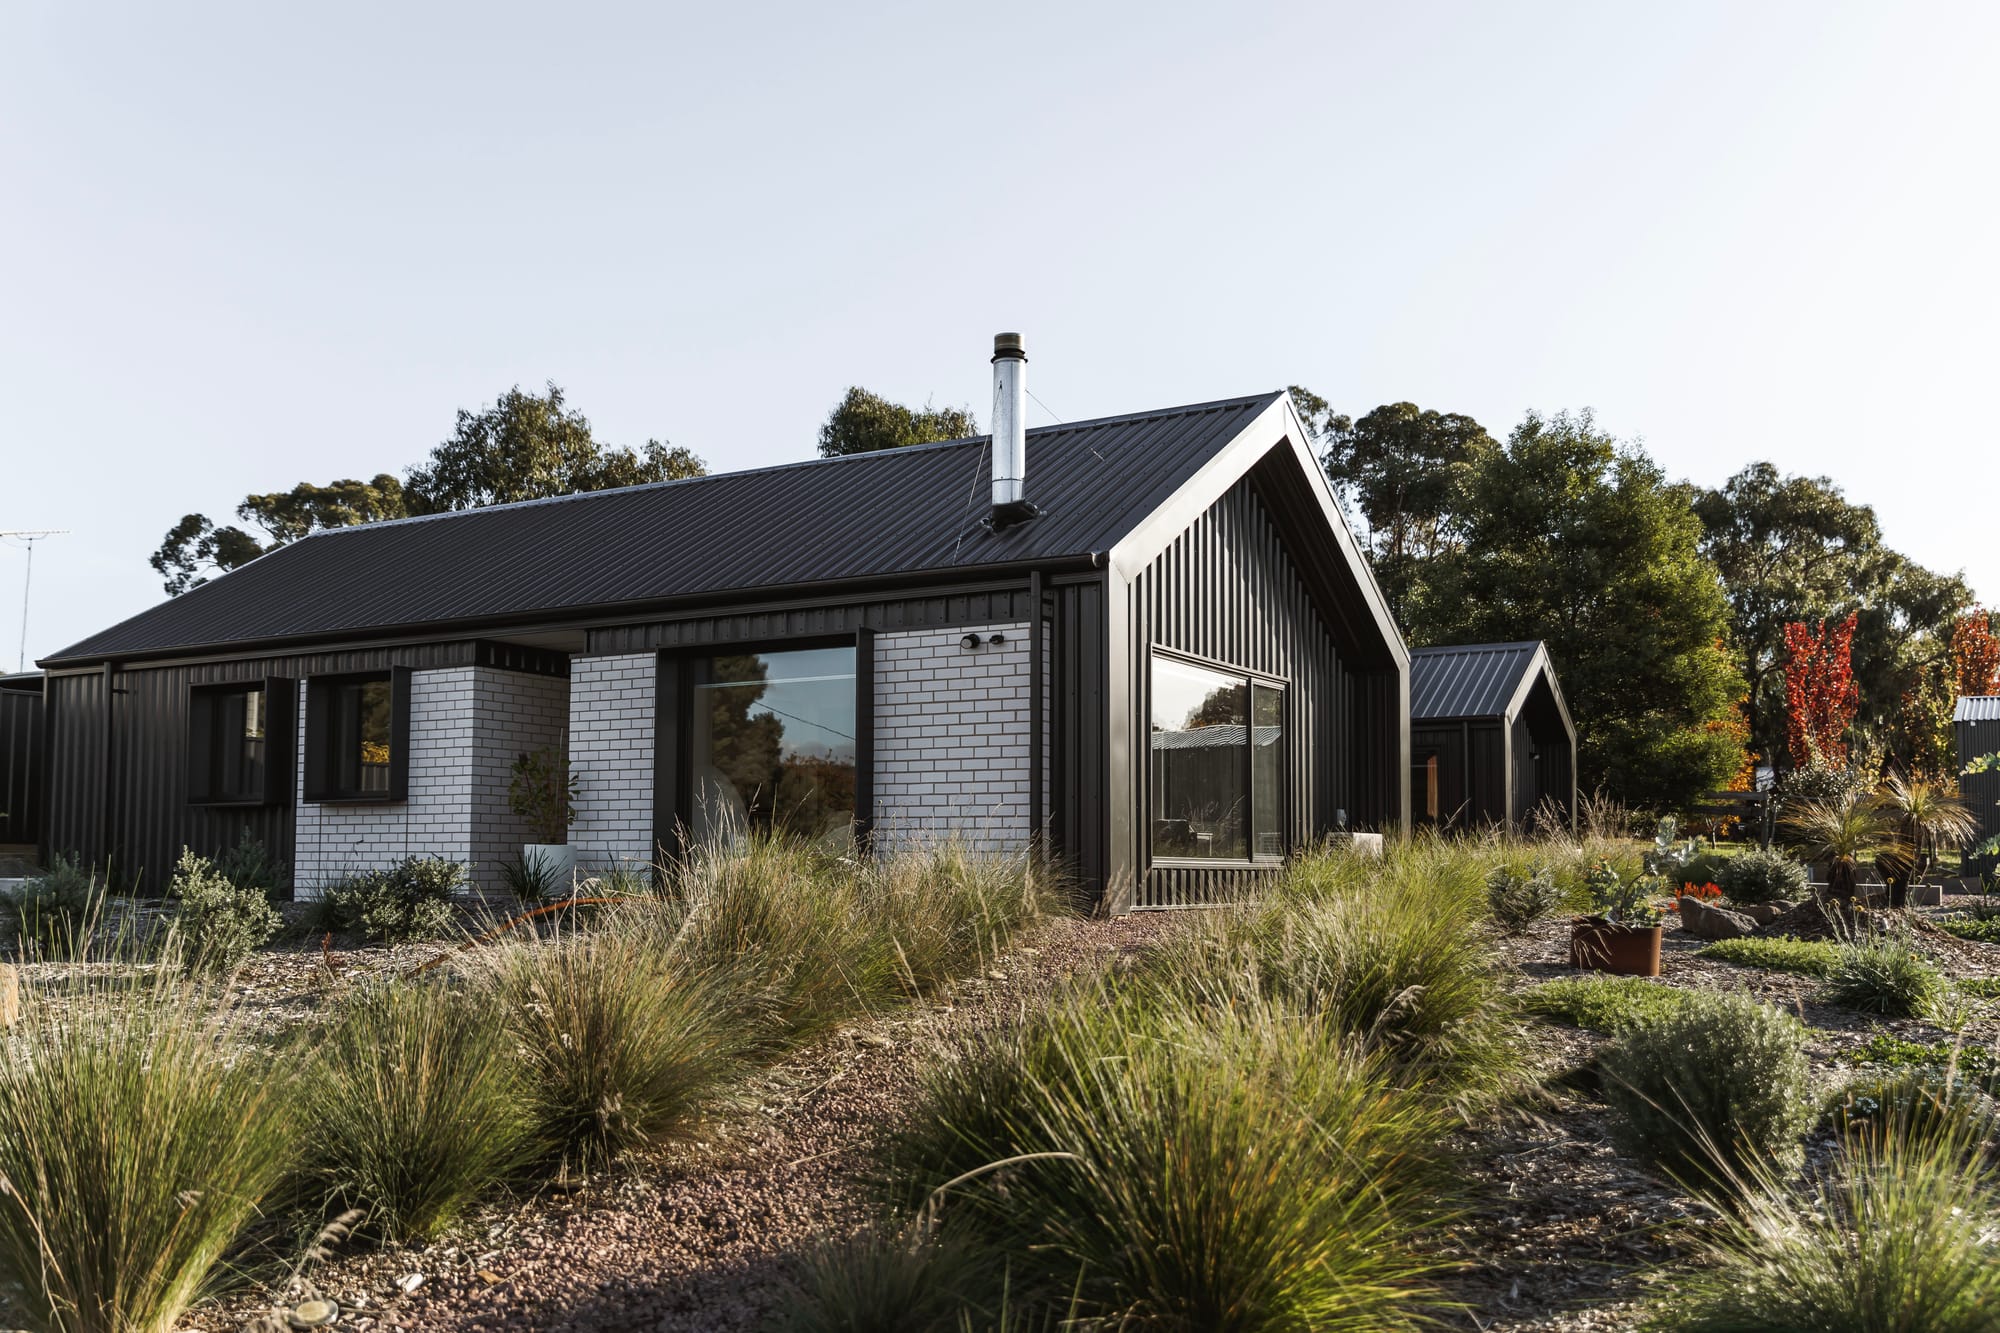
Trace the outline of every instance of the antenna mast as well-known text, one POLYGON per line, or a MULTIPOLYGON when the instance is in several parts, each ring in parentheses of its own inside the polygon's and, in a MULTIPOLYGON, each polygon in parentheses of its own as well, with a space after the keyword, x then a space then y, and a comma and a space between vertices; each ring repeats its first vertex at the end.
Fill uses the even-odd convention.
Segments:
POLYGON ((31 590, 33 551, 35 542, 56 535, 65 535, 69 530, 17 530, 13 531, 0 531, 0 539, 12 539, 20 542, 27 550, 27 564, 24 585, 20 645, 17 670, 25 671, 25 647, 27 639, 29 607, 29 597, 31 590))

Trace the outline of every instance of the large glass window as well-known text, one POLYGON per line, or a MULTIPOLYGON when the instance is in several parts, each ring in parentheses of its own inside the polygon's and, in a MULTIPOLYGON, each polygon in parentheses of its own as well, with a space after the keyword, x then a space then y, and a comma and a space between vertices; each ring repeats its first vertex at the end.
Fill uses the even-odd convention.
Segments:
POLYGON ((847 647, 718 656, 695 663, 692 716, 693 824, 698 836, 710 839, 738 837, 746 833, 786 833, 841 847, 851 838, 856 794, 856 699, 855 648, 847 647))
POLYGON ((1283 855, 1283 690, 1243 676, 1156 655, 1152 661, 1151 764, 1153 853, 1157 856, 1241 861, 1283 855))
POLYGON ((200 688, 193 694, 190 721, 190 797, 194 802, 229 804, 259 802, 266 800, 267 697, 264 685, 200 688))

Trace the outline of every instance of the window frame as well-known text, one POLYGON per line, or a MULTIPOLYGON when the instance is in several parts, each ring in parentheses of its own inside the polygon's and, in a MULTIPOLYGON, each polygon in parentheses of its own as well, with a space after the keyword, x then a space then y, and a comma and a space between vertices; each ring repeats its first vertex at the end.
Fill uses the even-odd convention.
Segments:
POLYGON ((186 775, 187 805, 207 809, 253 809, 288 803, 291 794, 296 682, 286 677, 266 676, 243 680, 200 683, 190 686, 187 718, 186 775), (263 693, 264 723, 263 771, 257 783, 233 792, 219 791, 213 779, 218 745, 226 742, 217 729, 221 718, 228 716, 221 705, 231 695, 263 693))
POLYGON ((307 678, 304 801, 313 804, 356 805, 383 805, 404 803, 408 798, 411 668, 393 667, 383 670, 320 675, 307 678), (342 787, 337 780, 337 738, 331 735, 330 708, 334 694, 345 687, 386 681, 390 686, 390 757, 387 788, 381 792, 365 792, 342 787))
POLYGON ((1150 738, 1154 690, 1153 663, 1161 657, 1179 664, 1241 679, 1245 686, 1247 740, 1244 761, 1245 858, 1172 856, 1155 854, 1153 834, 1155 795, 1151 759, 1143 765, 1143 809, 1141 818, 1147 866, 1174 869, 1269 870, 1281 866, 1294 850, 1290 756, 1293 730, 1289 705, 1293 683, 1279 676, 1155 643, 1148 652, 1144 685, 1144 705, 1139 718, 1145 735, 1150 738), (1282 850, 1273 854, 1257 854, 1255 843, 1255 690, 1260 688, 1278 692, 1281 731, 1278 770, 1278 824, 1282 850))
POLYGON ((654 845, 664 857, 676 858, 693 842, 693 752, 695 687, 700 683, 697 662, 715 657, 844 647, 854 649, 856 743, 854 811, 851 824, 855 848, 865 854, 872 848, 874 801, 874 628, 863 626, 847 633, 776 638, 719 639, 658 651, 655 676, 654 845))

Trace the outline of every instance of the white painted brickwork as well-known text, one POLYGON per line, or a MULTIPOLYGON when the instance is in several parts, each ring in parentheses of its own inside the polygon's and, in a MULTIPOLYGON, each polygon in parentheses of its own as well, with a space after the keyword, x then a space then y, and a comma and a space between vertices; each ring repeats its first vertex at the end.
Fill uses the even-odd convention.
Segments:
POLYGON ((651 863, 656 855, 653 839, 653 798, 657 664, 653 653, 573 659, 570 695, 570 750, 572 771, 578 780, 577 817, 569 835, 581 866, 603 870, 621 862, 651 863))
POLYGON ((562 747, 568 723, 569 682, 563 678, 481 668, 475 674, 475 741, 472 759, 472 853, 475 880, 481 889, 498 890, 506 887, 501 867, 519 856, 522 845, 536 840, 525 819, 513 813, 509 798, 513 764, 521 754, 547 747, 562 747))
POLYGON ((522 749, 558 743, 566 717, 566 681, 486 668, 461 668, 413 673, 411 680, 408 801, 386 805, 306 803, 303 792, 305 681, 300 682, 298 753, 300 757, 294 877, 300 897, 314 897, 326 883, 354 871, 388 867, 409 856, 441 856, 471 864, 475 886, 489 891, 504 888, 501 866, 526 840, 525 829, 508 807, 507 791, 513 759, 522 749))
POLYGON ((1004 854, 1023 850, 1031 835, 1029 750, 1029 644, 1026 623, 877 633, 875 668, 875 813, 878 838, 893 842, 959 837, 978 850, 1004 854), (983 640, 976 652, 963 648, 961 640, 970 632, 983 640), (1005 637, 1002 645, 987 643, 995 633, 1005 637))

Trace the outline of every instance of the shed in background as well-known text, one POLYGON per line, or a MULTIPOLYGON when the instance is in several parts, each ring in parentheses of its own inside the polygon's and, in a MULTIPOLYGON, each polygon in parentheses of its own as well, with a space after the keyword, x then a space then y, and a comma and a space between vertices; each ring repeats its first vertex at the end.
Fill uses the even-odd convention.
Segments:
MULTIPOLYGON (((2000 696, 1962 696, 1957 700, 1953 721, 1960 771, 1979 756, 2000 753, 2000 696)), ((1972 841, 1976 846, 2000 835, 2000 773, 1991 772, 1960 776, 1961 794, 1980 826, 1972 841)), ((1963 872, 1968 875, 1993 874, 2000 857, 1967 857, 1963 872)))
POLYGON ((1576 733, 1544 643, 1526 642, 1428 647, 1411 653, 1411 804, 1413 823, 1452 828, 1502 826, 1522 831, 1542 801, 1551 800, 1562 823, 1573 826, 1576 806, 1576 733))

